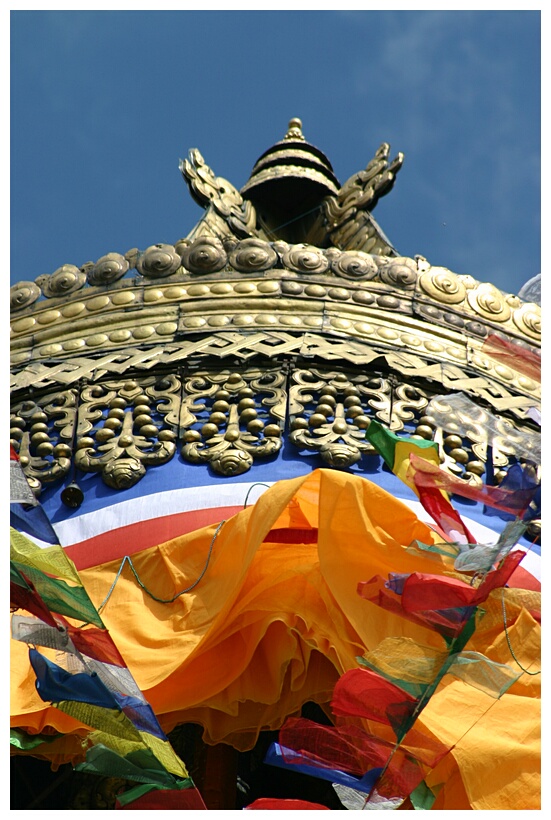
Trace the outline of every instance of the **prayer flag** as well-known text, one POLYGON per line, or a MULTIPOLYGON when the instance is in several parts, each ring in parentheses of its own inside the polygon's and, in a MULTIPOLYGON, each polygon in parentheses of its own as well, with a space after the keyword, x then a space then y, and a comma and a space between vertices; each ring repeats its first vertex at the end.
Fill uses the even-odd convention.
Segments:
POLYGON ((416 485, 408 475, 410 454, 414 453, 435 465, 440 465, 438 446, 435 442, 422 439, 414 439, 408 436, 398 436, 373 419, 366 431, 366 437, 379 453, 390 470, 407 485, 412 489, 415 494, 419 495, 416 485))

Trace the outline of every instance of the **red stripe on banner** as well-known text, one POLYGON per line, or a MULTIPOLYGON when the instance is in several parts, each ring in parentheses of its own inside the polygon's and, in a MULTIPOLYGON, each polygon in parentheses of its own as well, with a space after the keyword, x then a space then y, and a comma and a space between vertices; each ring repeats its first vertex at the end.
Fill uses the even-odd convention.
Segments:
POLYGON ((229 518, 242 510, 243 506, 230 506, 183 512, 168 516, 140 521, 123 527, 111 530, 75 544, 65 547, 65 551, 79 571, 131 555, 206 526, 212 525, 229 518))
POLYGON ((510 587, 541 592, 541 581, 539 580, 521 566, 519 566, 514 571, 506 584, 510 587))

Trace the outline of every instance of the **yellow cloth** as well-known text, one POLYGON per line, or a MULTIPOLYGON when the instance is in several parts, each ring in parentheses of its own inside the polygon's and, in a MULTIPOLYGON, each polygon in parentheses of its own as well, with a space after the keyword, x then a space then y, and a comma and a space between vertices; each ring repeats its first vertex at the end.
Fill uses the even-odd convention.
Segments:
MULTIPOLYGON (((101 614, 121 654, 166 731, 183 722, 201 722, 207 743, 226 741, 241 749, 251 748, 262 729, 276 729, 307 700, 328 703, 335 683, 342 673, 358 666, 356 658, 389 636, 407 637, 436 650, 446 650, 444 640, 434 631, 412 623, 358 597, 356 584, 378 574, 420 572, 457 575, 445 558, 405 551, 414 540, 432 544, 433 533, 408 507, 370 481, 333 470, 317 470, 307 476, 275 483, 255 504, 225 522, 215 540, 207 570, 199 585, 170 604, 157 603, 138 584, 126 566, 101 614), (279 543, 269 531, 286 529, 296 535, 293 543, 279 543), (299 536, 299 529, 318 529, 317 543, 299 536)), ((499 701, 450 677, 441 686, 415 725, 456 746, 432 774, 435 788, 445 779, 436 802, 446 808, 535 808, 539 798, 538 772, 539 678, 524 675, 499 701), (501 773, 496 777, 496 756, 501 773)), ((168 599, 193 583, 202 572, 217 528, 210 526, 131 556, 141 581, 157 598, 168 599)), ((518 660, 534 669, 539 657, 539 626, 524 608, 521 591, 505 591, 511 640, 518 660)), ((489 602, 487 610, 467 648, 514 667, 500 619, 501 590, 489 602)), ((12 709, 18 725, 32 725, 47 708, 28 692, 31 681, 27 665, 17 663, 19 682, 12 709)), ((118 561, 80 571, 82 582, 97 607, 105 599, 119 567, 118 561)))

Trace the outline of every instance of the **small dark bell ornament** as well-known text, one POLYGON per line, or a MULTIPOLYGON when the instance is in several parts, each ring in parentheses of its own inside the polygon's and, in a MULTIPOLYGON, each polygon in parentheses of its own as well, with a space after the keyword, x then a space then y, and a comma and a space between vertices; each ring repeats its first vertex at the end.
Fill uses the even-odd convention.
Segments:
POLYGON ((76 482, 71 482, 61 493, 61 501, 68 507, 74 509, 79 508, 84 498, 84 494, 76 482))

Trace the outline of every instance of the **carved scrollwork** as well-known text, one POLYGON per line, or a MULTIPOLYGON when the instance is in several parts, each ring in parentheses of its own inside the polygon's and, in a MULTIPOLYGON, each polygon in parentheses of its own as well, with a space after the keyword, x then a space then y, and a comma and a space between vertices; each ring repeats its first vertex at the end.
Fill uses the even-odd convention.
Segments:
POLYGON ((266 406, 284 404, 284 375, 280 372, 270 372, 248 371, 243 374, 225 372, 221 373, 197 375, 186 381, 182 415, 184 445, 181 452, 184 459, 193 463, 208 463, 215 472, 222 475, 236 475, 246 472, 256 459, 275 455, 282 446, 280 425, 271 421, 266 406))
POLYGON ((69 471, 71 464, 71 449, 70 445, 75 417, 76 404, 74 391, 68 391, 57 396, 45 397, 40 406, 33 401, 24 401, 13 407, 10 425, 10 442, 19 456, 21 466, 35 493, 39 496, 43 483, 52 483, 64 477, 69 471))
POLYGON ((541 337, 541 307, 534 303, 525 303, 513 312, 513 320, 516 326, 524 333, 532 339, 540 341, 541 337))
POLYGON ((365 430, 369 424, 369 419, 362 404, 361 391, 345 374, 333 372, 322 374, 317 370, 302 370, 293 372, 293 386, 291 390, 291 431, 288 437, 292 443, 301 449, 317 451, 325 462, 331 466, 341 468, 349 467, 360 460, 362 453, 374 452, 371 444, 365 440, 365 430))
POLYGON ((50 275, 46 274, 38 277, 36 282, 40 287, 44 295, 49 298, 59 296, 64 296, 81 289, 86 284, 86 274, 80 269, 73 265, 66 264, 57 269, 54 273, 50 275))
POLYGON ((147 466, 155 466, 165 463, 173 457, 176 446, 173 441, 163 441, 151 442, 154 435, 150 430, 145 436, 133 432, 133 417, 131 411, 126 411, 122 420, 113 416, 108 416, 108 420, 115 419, 122 422, 119 434, 108 428, 113 434, 104 443, 99 445, 92 439, 86 437, 79 440, 75 457, 76 467, 84 472, 101 472, 104 483, 116 489, 126 489, 137 483, 145 474, 147 466))
POLYGON ((110 253, 101 257, 87 272, 87 280, 90 285, 106 285, 122 278, 130 268, 129 262, 123 255, 116 253, 110 253))
MULTIPOLYGON (((153 377, 141 381, 129 380, 122 383, 111 382, 86 388, 82 391, 75 465, 84 472, 101 472, 102 478, 107 485, 121 490, 134 485, 145 475, 146 467, 163 464, 172 458, 176 450, 174 430, 163 419, 172 409, 170 398, 163 404, 162 399, 166 398, 162 378, 158 385, 153 377), (145 391, 148 387, 154 398, 145 391)), ((176 390, 177 386, 175 378, 168 380, 168 387, 176 390)))
POLYGON ((181 265, 182 261, 180 256, 172 245, 164 244, 158 244, 148 247, 146 250, 138 259, 136 265, 138 272, 144 276, 150 278, 157 278, 167 276, 176 272, 181 265))
POLYGON ((228 181, 220 177, 216 177, 197 149, 191 149, 186 160, 180 161, 180 170, 189 188, 191 195, 200 206, 208 209, 204 219, 206 231, 211 227, 214 231, 215 237, 219 231, 226 235, 234 235, 238 237, 246 237, 254 233, 256 222, 256 212, 252 203, 244 199, 236 188, 228 181), (211 219, 210 209, 215 211, 215 216, 211 219), (221 219, 216 219, 217 214, 221 219))
POLYGON ((222 270, 227 264, 227 255, 224 246, 220 240, 215 237, 199 237, 183 250, 182 255, 182 262, 185 268, 192 273, 199 274, 213 273, 222 270))
POLYGON ((377 278, 378 267, 372 256, 361 251, 340 252, 335 249, 328 249, 325 254, 330 260, 331 270, 338 276, 353 280, 364 280, 368 281, 377 278))
POLYGON ((278 260, 278 256, 269 243, 255 238, 248 238, 239 242, 229 255, 229 261, 231 266, 237 270, 245 273, 261 271, 267 270, 275 266, 278 260))
POLYGON ((35 303, 41 294, 41 289, 34 282, 22 281, 10 287, 10 307, 12 311, 21 310, 35 303))
POLYGON ((323 252, 318 248, 304 244, 290 246, 288 250, 284 250, 282 254, 282 261, 285 267, 298 273, 315 274, 325 273, 329 268, 329 261, 323 252))
POLYGON ((432 298, 439 302, 446 304, 459 304, 465 299, 467 291, 464 282, 461 277, 447 269, 443 268, 432 267, 428 270, 423 272, 419 278, 419 284, 422 290, 432 298))
POLYGON ((488 320, 499 322, 504 322, 508 320, 511 315, 511 309, 507 302, 505 294, 490 283, 481 283, 474 289, 468 292, 467 297, 469 304, 473 310, 488 320))
POLYGON ((359 250, 367 252, 380 253, 386 256, 397 256, 397 253, 371 214, 379 199, 391 190, 397 174, 403 164, 403 154, 398 154, 392 162, 388 161, 390 147, 388 143, 383 143, 365 169, 351 176, 340 189, 337 196, 327 196, 323 204, 323 213, 327 234, 332 245, 344 250, 359 250))
POLYGON ((396 288, 405 289, 413 289, 416 285, 418 276, 416 263, 410 259, 400 257, 393 260, 388 264, 381 267, 379 271, 379 277, 382 282, 396 288))

